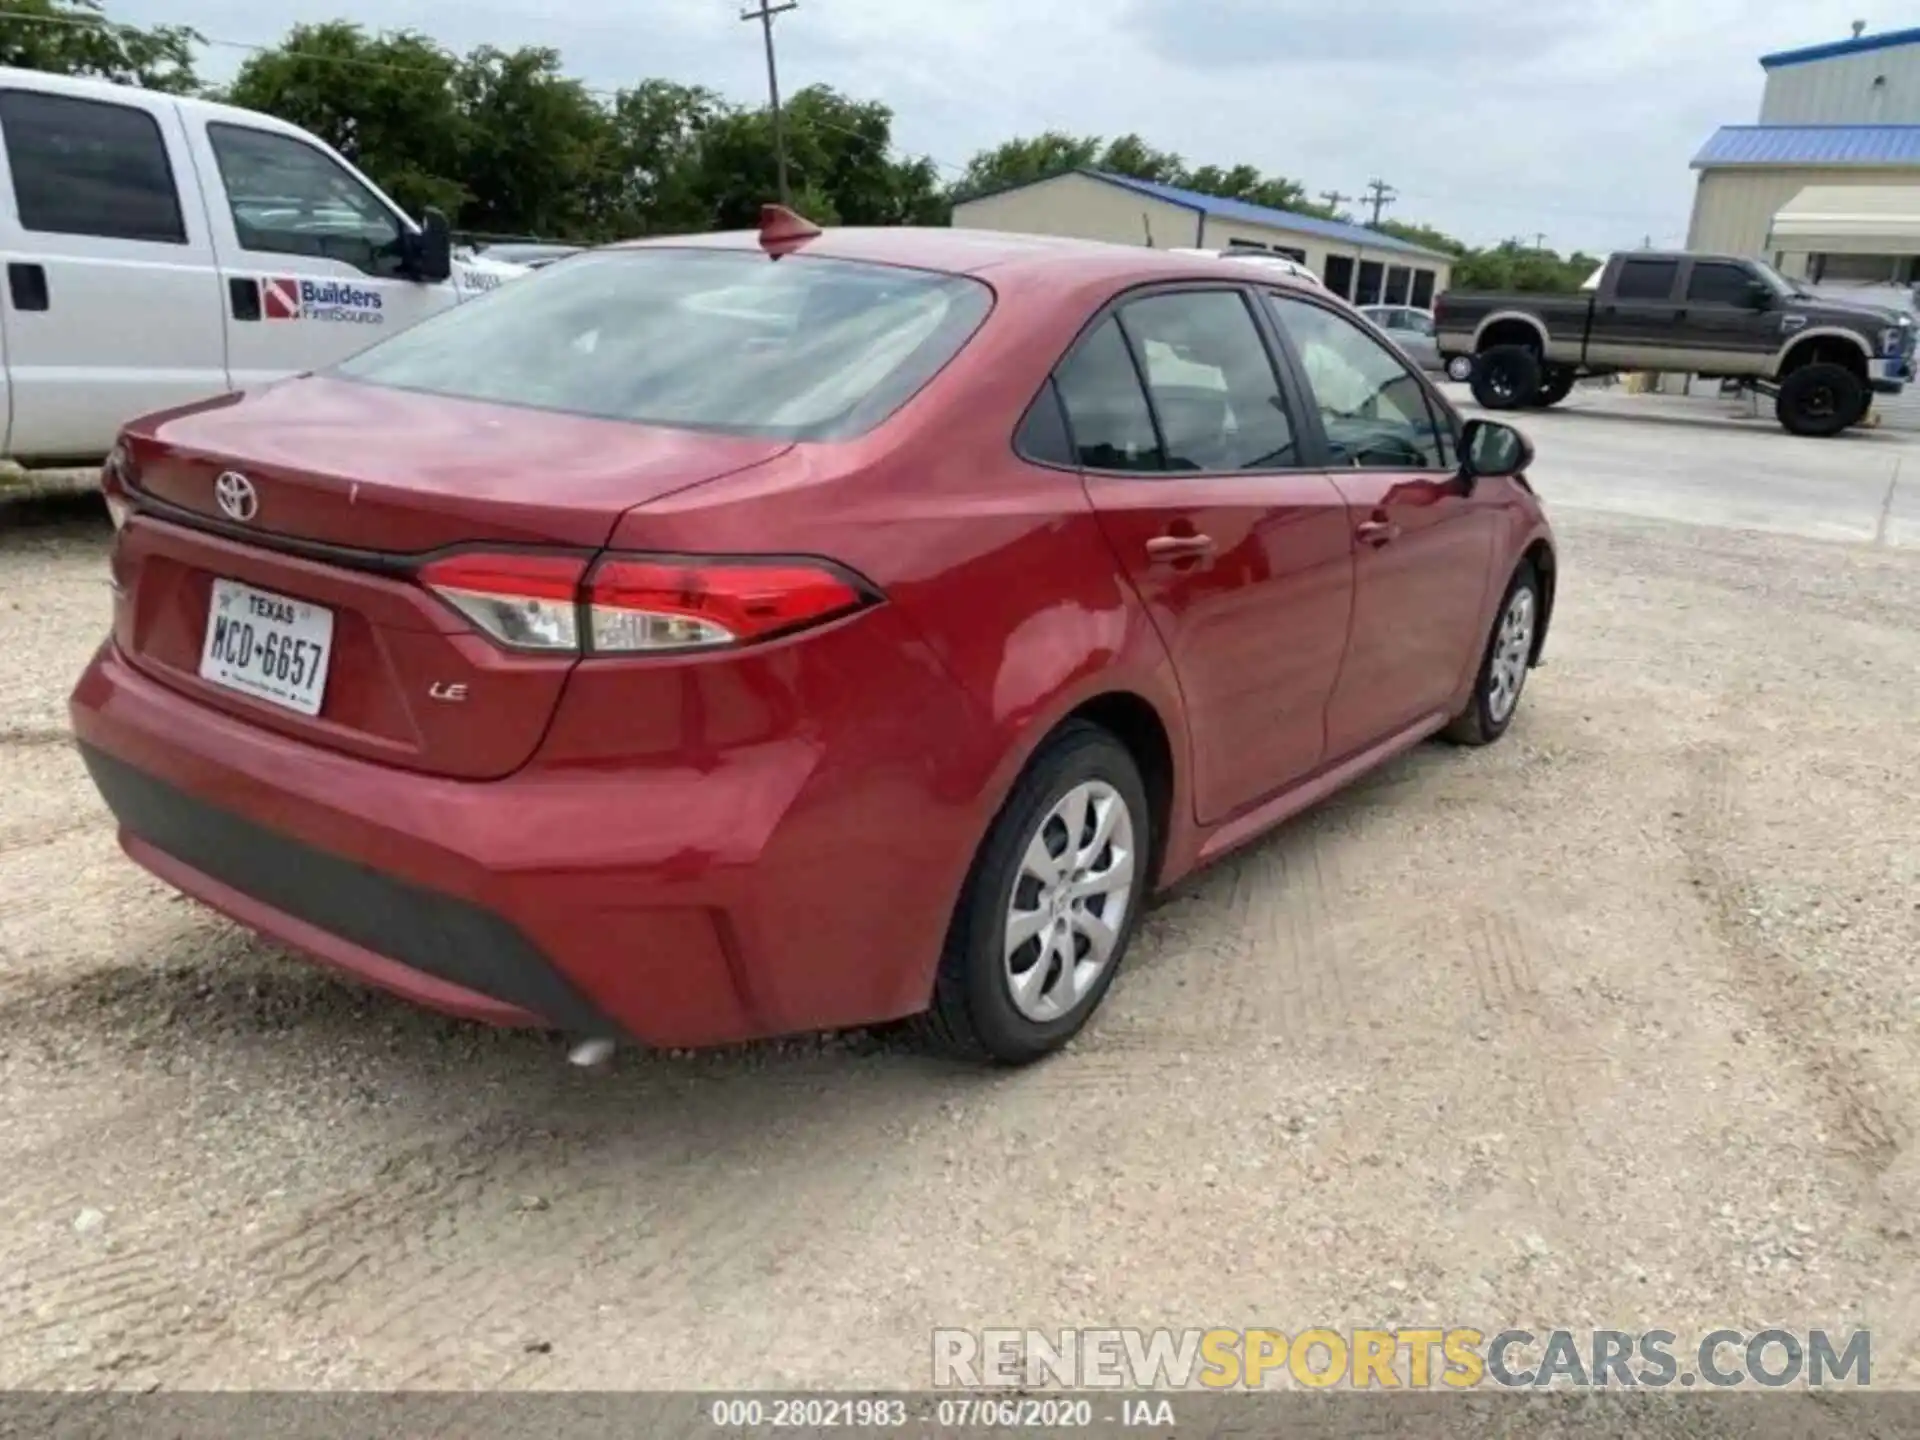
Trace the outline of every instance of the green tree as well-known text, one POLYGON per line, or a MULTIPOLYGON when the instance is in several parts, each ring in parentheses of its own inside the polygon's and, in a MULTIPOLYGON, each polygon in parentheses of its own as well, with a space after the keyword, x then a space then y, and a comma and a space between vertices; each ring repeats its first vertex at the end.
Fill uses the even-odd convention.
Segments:
POLYGON ((1256 205, 1332 219, 1331 209, 1310 199, 1301 183, 1284 177, 1268 177, 1251 165, 1241 164, 1224 170, 1214 165, 1203 166, 1189 173, 1183 182, 1187 187, 1205 194, 1240 200, 1256 205))
POLYGON ((199 88, 193 57, 205 38, 190 27, 174 25, 143 27, 107 22, 100 0, 0 0, 0 64, 66 75, 94 77, 174 93, 191 93, 199 88))
POLYGON ((1557 252, 1527 247, 1508 241, 1498 246, 1471 252, 1456 263, 1452 276, 1452 287, 1464 290, 1490 290, 1529 293, 1568 293, 1577 292, 1600 261, 1579 252, 1563 259, 1557 252))
POLYGON ((596 169, 599 191, 594 206, 598 231, 615 238, 657 233, 681 233, 705 229, 710 222, 709 198, 702 171, 702 143, 707 130, 729 111, 713 91, 663 80, 647 80, 615 96, 596 169))
POLYGON ((1163 184, 1182 185, 1188 183, 1186 167, 1180 156, 1171 152, 1156 150, 1136 134, 1126 134, 1108 142, 1094 163, 1096 168, 1110 173, 1163 184))
MULTIPOLYGON (((931 160, 895 158, 891 140, 892 111, 882 103, 853 101, 828 86, 812 86, 795 94, 782 111, 794 208, 817 223, 852 225, 943 224, 951 213, 931 160)), ((699 168, 710 224, 722 229, 750 228, 758 223, 761 206, 778 195, 772 123, 768 111, 731 111, 716 118, 701 135, 699 168)))
POLYGON ((472 52, 460 67, 455 84, 465 128, 466 154, 462 180, 471 198, 461 215, 464 228, 485 233, 527 233, 558 237, 597 238, 595 204, 607 194, 606 173, 615 155, 607 112, 578 81, 562 75, 557 50, 527 46, 509 53, 487 45, 472 52))
POLYGON ((352 23, 338 21, 295 27, 279 47, 252 55, 242 66, 226 97, 234 104, 264 111, 309 130, 347 155, 400 204, 415 215, 430 204, 459 215, 470 193, 464 182, 469 131, 457 90, 463 63, 422 35, 406 31, 374 38, 352 23))
POLYGON ((1102 153, 1102 139, 1092 136, 1074 136, 1051 130, 1036 136, 1012 139, 972 157, 954 190, 954 198, 960 200, 1028 183, 1071 170, 1093 166, 1102 153))
POLYGON ((1410 243, 1457 257, 1467 255, 1472 248, 1465 243, 1430 226, 1387 220, 1382 220, 1370 228, 1410 243))

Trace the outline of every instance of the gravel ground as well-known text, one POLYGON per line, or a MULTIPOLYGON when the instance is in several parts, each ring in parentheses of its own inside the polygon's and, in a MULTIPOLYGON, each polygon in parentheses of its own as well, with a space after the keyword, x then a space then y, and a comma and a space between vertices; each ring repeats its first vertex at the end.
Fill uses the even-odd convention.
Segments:
POLYGON ((1068 1055, 1021 1073, 976 1073, 858 1035, 687 1057, 624 1051, 604 1072, 571 1071, 550 1039, 440 1020, 307 967, 167 891, 125 862, 64 734, 64 693, 106 623, 105 525, 89 501, 0 508, 0 1360, 0 1386, 406 1387, 924 1386, 935 1325, 1602 1326, 1872 1326, 1875 1385, 1920 1385, 1920 817, 1911 776, 1920 745, 1920 557, 1908 550, 1698 527, 1570 508, 1560 513, 1563 600, 1550 653, 1507 740, 1483 752, 1424 747, 1159 904, 1103 1012, 1068 1055))

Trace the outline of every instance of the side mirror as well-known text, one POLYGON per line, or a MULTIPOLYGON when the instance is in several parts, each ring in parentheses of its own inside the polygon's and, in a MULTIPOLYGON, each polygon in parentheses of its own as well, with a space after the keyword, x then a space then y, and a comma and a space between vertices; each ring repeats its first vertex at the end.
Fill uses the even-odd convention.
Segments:
POLYGON ((405 232, 404 239, 407 246, 407 270, 412 279, 428 283, 446 281, 452 275, 452 249, 448 217, 436 208, 429 207, 423 212, 421 226, 417 232, 405 232))
POLYGON ((1495 421, 1475 418, 1467 421, 1463 429, 1461 445, 1463 474, 1470 479, 1510 477, 1522 474, 1530 467, 1534 458, 1533 448, 1525 436, 1514 427, 1495 421))
POLYGON ((1756 280, 1749 285, 1748 300, 1751 307, 1757 311, 1764 311, 1772 307, 1775 297, 1773 289, 1764 282, 1756 280))

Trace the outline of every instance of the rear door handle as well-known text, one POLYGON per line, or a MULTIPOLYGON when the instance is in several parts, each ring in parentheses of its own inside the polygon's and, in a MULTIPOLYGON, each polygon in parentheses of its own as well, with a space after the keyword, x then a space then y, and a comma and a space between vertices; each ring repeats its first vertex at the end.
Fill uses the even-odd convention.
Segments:
POLYGON ((1211 537, 1201 534, 1191 535, 1165 535, 1153 537, 1147 540, 1145 548, 1149 557, 1156 559, 1172 559, 1210 555, 1215 547, 1211 537))
POLYGON ((1356 529, 1357 538, 1361 541, 1377 548, 1391 542, 1400 532, 1400 527, 1390 521, 1376 519, 1363 522, 1356 529))
POLYGON ((10 297, 15 310, 25 312, 43 312, 49 309, 49 294, 46 273, 42 265, 30 262, 10 262, 7 268, 10 297))

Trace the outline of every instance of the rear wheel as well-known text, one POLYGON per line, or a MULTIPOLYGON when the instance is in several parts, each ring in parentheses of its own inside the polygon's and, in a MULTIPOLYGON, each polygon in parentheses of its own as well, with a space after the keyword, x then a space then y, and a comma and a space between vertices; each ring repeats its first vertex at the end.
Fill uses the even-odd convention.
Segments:
POLYGON ((954 1054, 1009 1064, 1027 1063, 1056 1050, 1077 1032, 1105 996, 1130 939, 1148 886, 1152 820, 1138 768, 1126 748, 1099 726, 1074 721, 1050 738, 1030 763, 978 851, 943 951, 931 1006, 921 1024, 934 1043, 954 1054))
POLYGON ((1446 738, 1460 744, 1478 746, 1492 743, 1504 734, 1514 717, 1532 659, 1542 608, 1542 590, 1537 571, 1530 560, 1520 562, 1498 611, 1469 702, 1443 732, 1446 738))
POLYGON ((1445 373, 1450 380, 1457 382, 1467 382, 1473 373, 1473 359, 1469 356, 1460 355, 1453 357, 1446 362, 1445 373))
POLYGON ((1781 381, 1776 398, 1776 416, 1783 428, 1796 435, 1822 437, 1835 435, 1864 418, 1872 397, 1864 382, 1852 371, 1834 362, 1817 362, 1796 368, 1781 381))
POLYGON ((1500 410, 1519 407, 1540 389, 1542 364, 1536 354, 1525 346, 1505 345, 1488 349, 1477 356, 1471 382, 1475 401, 1485 409, 1500 410))
POLYGON ((1557 404, 1568 396, 1575 384, 1576 374, 1573 369, 1563 366, 1547 366, 1544 371, 1540 386, 1526 403, 1531 408, 1547 408, 1557 404))

